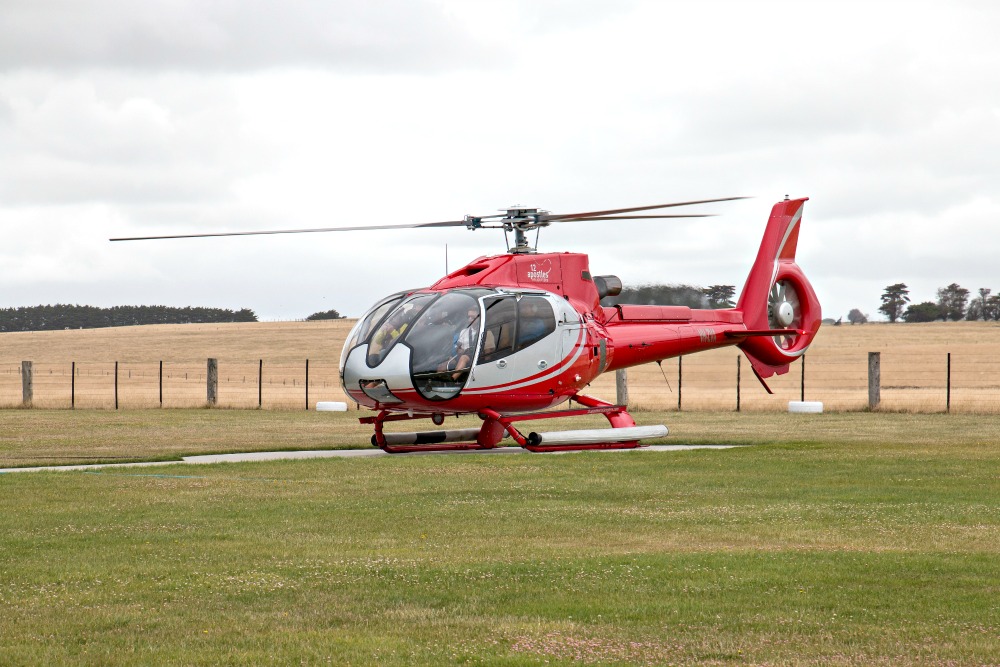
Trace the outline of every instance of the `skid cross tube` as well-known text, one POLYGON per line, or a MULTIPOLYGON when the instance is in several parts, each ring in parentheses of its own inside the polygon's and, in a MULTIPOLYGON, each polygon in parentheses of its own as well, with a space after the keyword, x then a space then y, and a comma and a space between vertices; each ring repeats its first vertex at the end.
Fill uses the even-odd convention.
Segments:
MULTIPOLYGON (((477 413, 483 423, 480 429, 462 429, 455 431, 431 431, 401 434, 385 434, 384 422, 419 419, 433 417, 429 414, 394 413, 384 409, 375 416, 360 418, 359 422, 374 425, 372 444, 389 453, 408 453, 425 451, 457 451, 495 449, 507 433, 520 447, 532 452, 550 452, 609 449, 632 449, 640 446, 639 439, 615 440, 614 435, 618 429, 634 429, 636 425, 625 406, 612 404, 586 395, 577 395, 572 399, 584 407, 569 409, 508 415, 486 408, 477 413), (603 429, 609 436, 605 442, 545 443, 545 435, 532 432, 525 435, 515 426, 516 422, 530 421, 599 414, 605 416, 611 425, 611 429, 603 429), (452 440, 469 440, 460 443, 452 440)), ((628 430, 620 435, 633 435, 628 430)))
POLYGON ((635 448, 639 446, 638 440, 615 442, 576 444, 546 444, 530 434, 526 437, 514 426, 514 422, 598 414, 603 414, 612 426, 611 432, 616 428, 635 427, 635 422, 628 413, 625 406, 615 405, 585 395, 579 394, 573 398, 585 408, 511 415, 503 415, 493 410, 487 409, 480 411, 480 416, 486 422, 483 429, 485 433, 487 424, 494 423, 502 426, 521 447, 533 452, 544 452, 635 448))

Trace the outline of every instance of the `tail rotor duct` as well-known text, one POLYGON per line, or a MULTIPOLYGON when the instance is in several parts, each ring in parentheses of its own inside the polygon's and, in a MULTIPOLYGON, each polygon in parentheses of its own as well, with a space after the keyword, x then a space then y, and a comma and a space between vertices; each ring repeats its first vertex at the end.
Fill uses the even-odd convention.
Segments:
MULTIPOLYGON (((768 298, 768 326, 773 329, 801 329, 802 321, 801 302, 797 291, 793 283, 788 280, 778 280, 772 285, 768 298)), ((795 345, 799 335, 788 334, 774 337, 775 342, 782 350, 791 350, 795 345)))

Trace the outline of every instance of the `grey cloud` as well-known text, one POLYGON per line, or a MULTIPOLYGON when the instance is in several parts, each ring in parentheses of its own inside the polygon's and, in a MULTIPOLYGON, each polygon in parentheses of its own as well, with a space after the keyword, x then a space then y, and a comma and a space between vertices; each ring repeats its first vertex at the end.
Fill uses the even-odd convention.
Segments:
POLYGON ((245 71, 282 66, 401 72, 452 69, 487 58, 485 48, 467 38, 436 3, 399 0, 389 2, 292 0, 280 3, 257 0, 219 2, 103 0, 82 3, 71 0, 17 0, 5 3, 0 19, 0 72, 24 69, 74 70, 84 68, 119 68, 139 70, 198 70, 245 71))
POLYGON ((89 201, 142 202, 201 202, 224 199, 233 180, 260 167, 265 158, 244 142, 232 102, 216 82, 199 80, 182 83, 158 76, 146 80, 146 87, 123 84, 112 77, 96 80, 60 79, 42 84, 6 81, 0 101, 0 135, 5 157, 0 163, 0 197, 7 203, 54 205, 89 201), (196 96, 200 102, 192 104, 182 101, 185 96, 196 96))

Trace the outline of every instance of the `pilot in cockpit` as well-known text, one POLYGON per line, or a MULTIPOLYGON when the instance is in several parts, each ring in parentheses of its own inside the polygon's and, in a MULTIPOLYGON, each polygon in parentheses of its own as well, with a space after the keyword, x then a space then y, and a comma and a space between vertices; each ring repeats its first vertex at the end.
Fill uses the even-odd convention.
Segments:
POLYGON ((479 312, 477 307, 469 306, 467 313, 466 325, 456 336, 454 342, 454 355, 438 370, 445 371, 457 371, 452 375, 453 379, 457 379, 461 372, 470 366, 476 343, 478 339, 479 323, 479 312))

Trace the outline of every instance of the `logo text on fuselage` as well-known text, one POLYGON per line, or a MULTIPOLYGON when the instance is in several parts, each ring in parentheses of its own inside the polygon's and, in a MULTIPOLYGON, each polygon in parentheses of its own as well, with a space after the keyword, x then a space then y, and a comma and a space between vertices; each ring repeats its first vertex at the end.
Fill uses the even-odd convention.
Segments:
POLYGON ((537 282, 548 282, 551 268, 547 271, 540 270, 535 263, 531 263, 530 269, 527 273, 527 279, 537 282))

